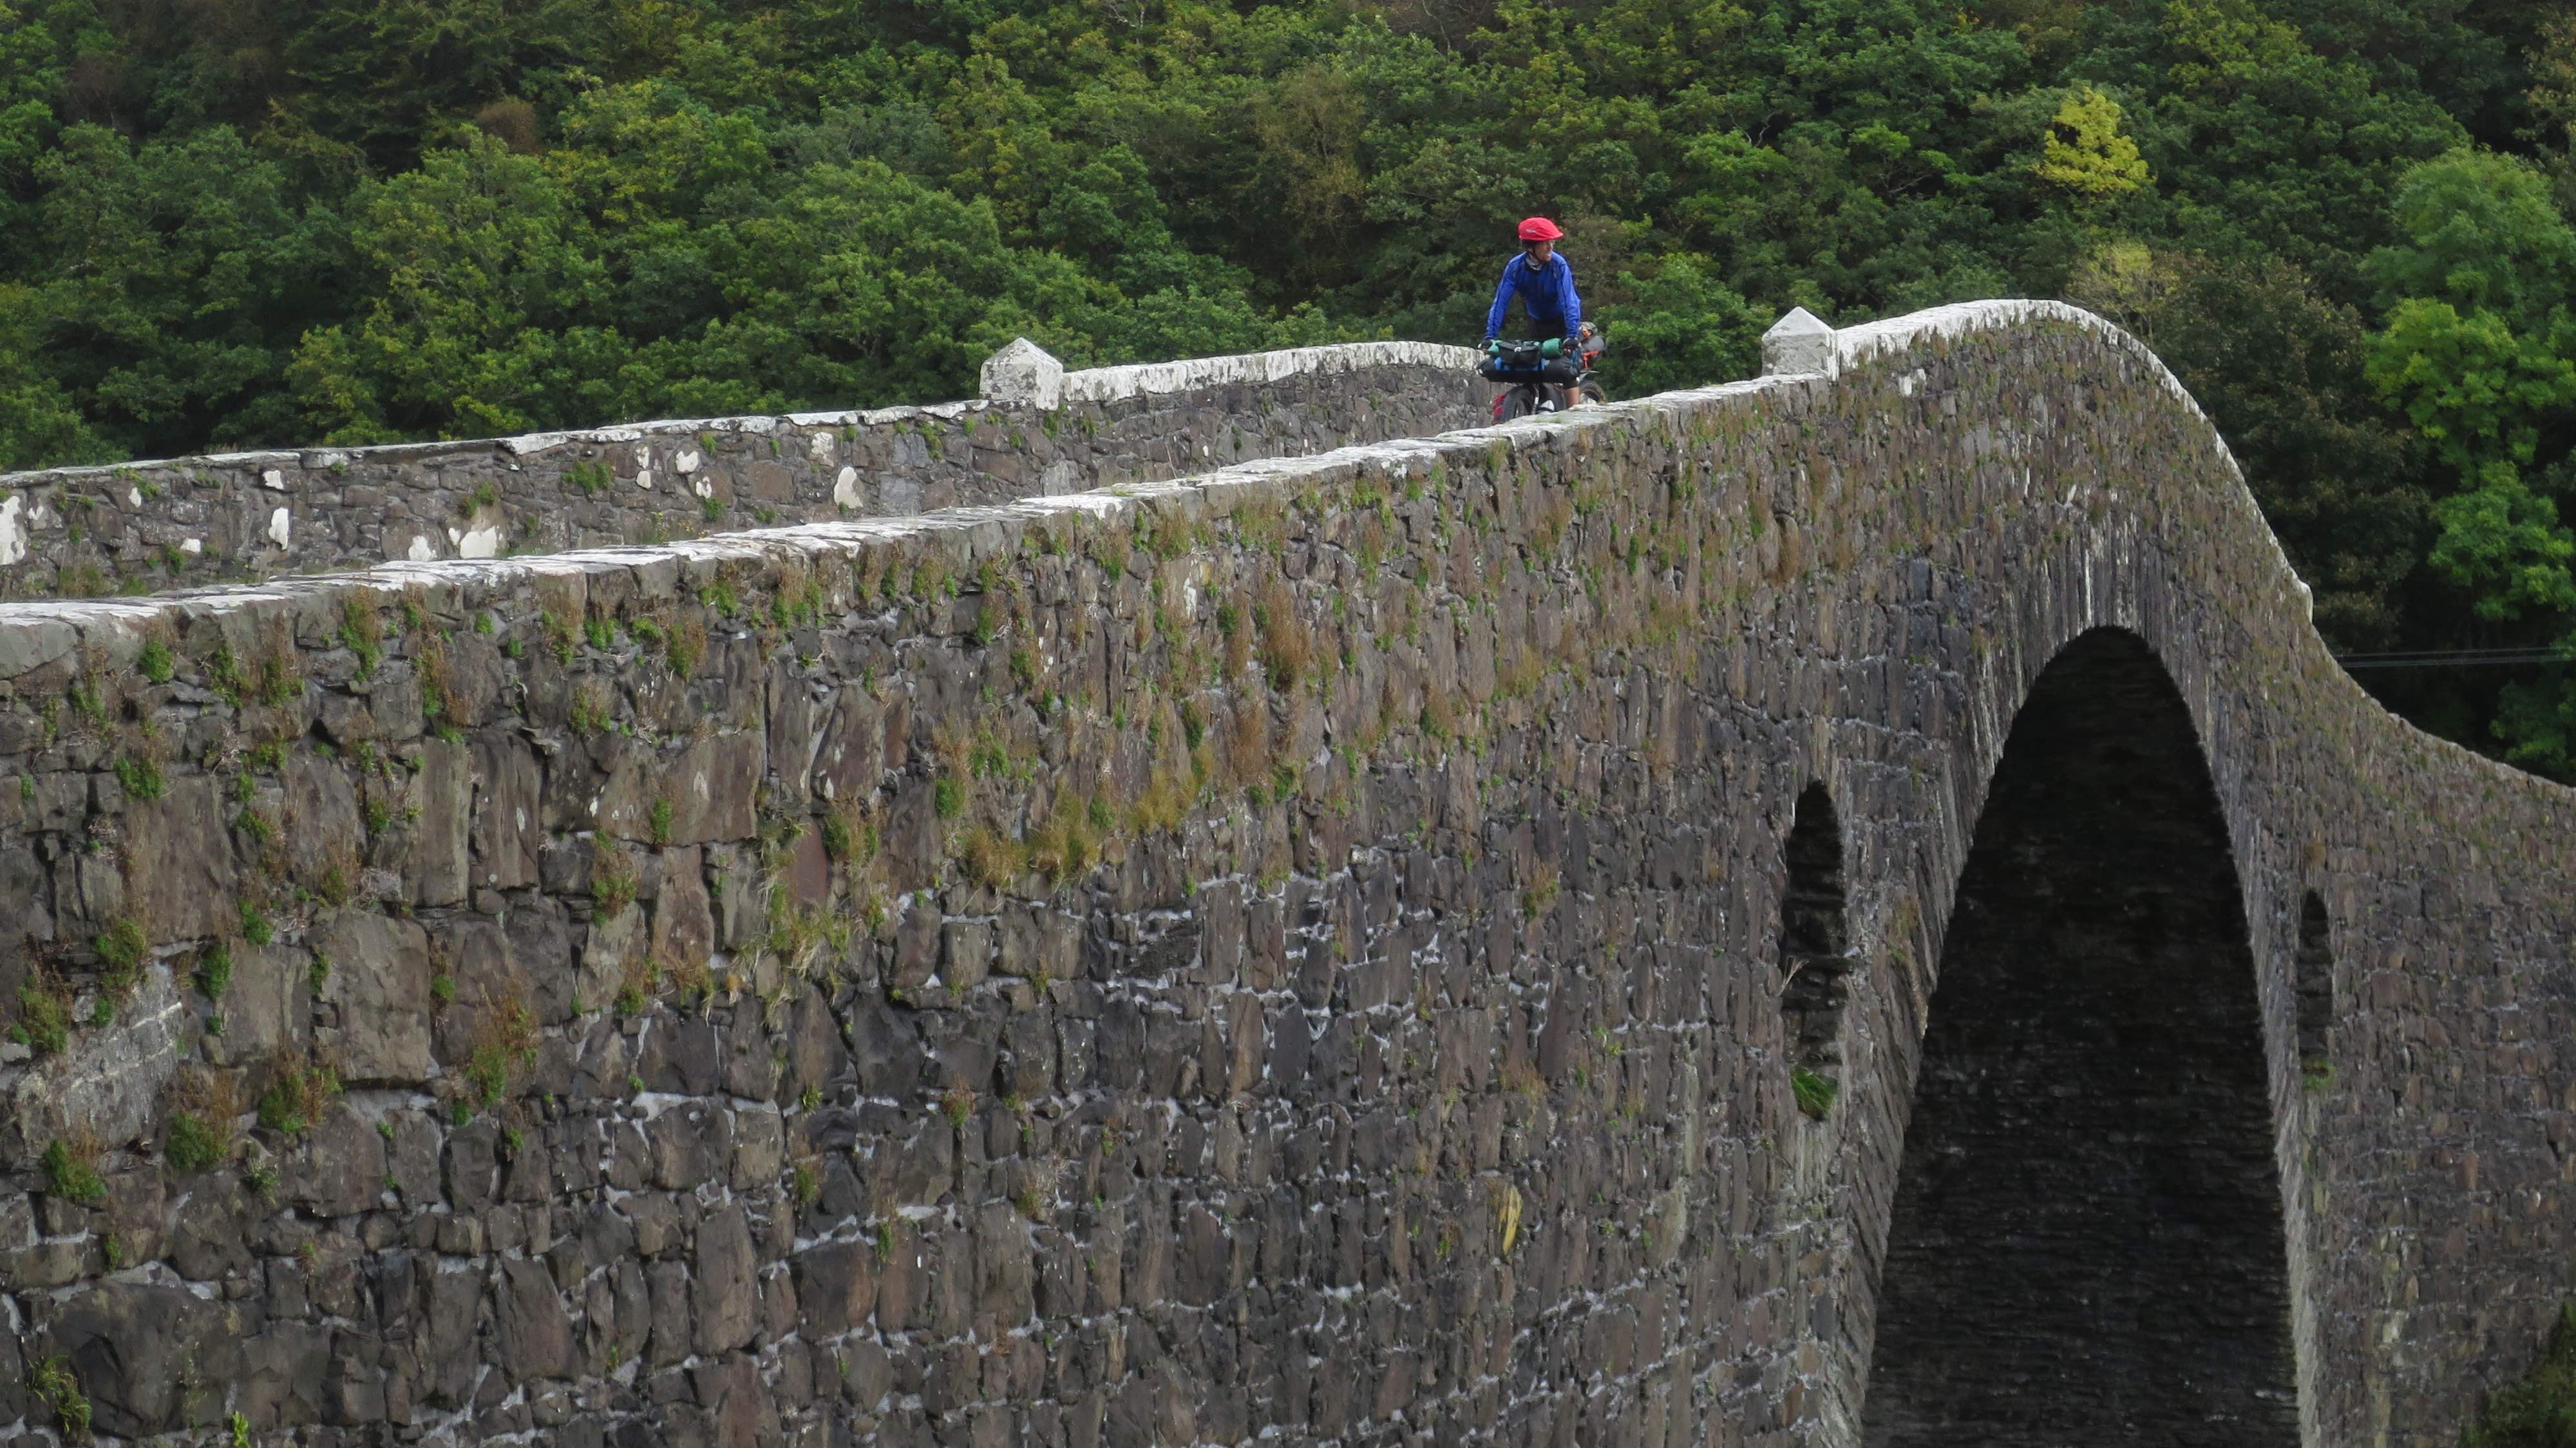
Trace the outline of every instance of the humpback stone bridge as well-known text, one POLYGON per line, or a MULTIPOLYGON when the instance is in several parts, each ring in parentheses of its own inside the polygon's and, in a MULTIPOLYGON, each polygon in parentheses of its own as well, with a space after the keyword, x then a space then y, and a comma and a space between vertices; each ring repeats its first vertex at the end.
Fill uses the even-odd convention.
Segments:
MULTIPOLYGON (((0 1070, 0 1436, 290 1443, 1122 1445, 1249 1442, 1562 1445, 2447 1444, 2487 1390, 2528 1365, 2571 1282, 2576 799, 2407 728, 2337 670, 2217 434, 2145 349, 2061 305, 1989 302, 1779 340, 1774 376, 1545 420, 1389 442, 1365 375, 1308 392, 1278 454, 1170 478, 899 517, 837 501, 837 520, 590 551, 421 562, 138 598, 0 606, 0 1005, 17 1023, 0 1070)), ((666 442, 647 431, 601 485, 639 498, 666 442)), ((864 438, 786 430, 817 481, 864 438)), ((1007 403, 1062 410, 1073 377, 1007 403)))

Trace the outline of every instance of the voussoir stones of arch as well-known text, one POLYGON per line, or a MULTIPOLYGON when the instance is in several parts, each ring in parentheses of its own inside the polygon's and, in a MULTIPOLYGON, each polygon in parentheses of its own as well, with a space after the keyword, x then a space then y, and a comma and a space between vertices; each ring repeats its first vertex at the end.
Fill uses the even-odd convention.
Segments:
POLYGON ((1027 405, 1049 410, 1061 404, 1064 384, 1064 368, 1060 362, 1029 339, 1018 338, 986 360, 980 373, 980 391, 985 398, 998 403, 1027 405))

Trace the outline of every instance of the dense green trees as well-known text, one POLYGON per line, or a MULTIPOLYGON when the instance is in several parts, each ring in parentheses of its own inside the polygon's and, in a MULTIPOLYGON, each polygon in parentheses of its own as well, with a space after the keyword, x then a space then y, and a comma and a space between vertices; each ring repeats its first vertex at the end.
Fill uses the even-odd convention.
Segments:
MULTIPOLYGON (((2211 408, 2344 647, 2576 642, 2576 535, 2564 514, 2576 441, 2576 23, 2544 0, 1291 0, 769 0, 0 0, 0 468, 261 443, 460 435, 622 418, 957 396, 995 345, 1026 333, 1076 365, 1362 336, 1472 338, 1513 218, 1544 210, 1562 221, 1589 301, 1614 326, 1613 380, 1636 391, 1743 373, 1767 321, 1795 303, 1842 322, 1979 294, 2071 295, 2147 335, 2211 408)), ((2372 682, 2427 723, 2552 772, 2576 775, 2576 690, 2544 671, 2387 676, 2372 682)))
MULTIPOLYGON (((2576 538, 2561 519, 2558 502, 2576 488, 2576 463, 2566 453, 2576 418, 2576 238, 2538 169, 2517 157, 2462 151, 2409 171, 2393 202, 2400 238, 2367 259, 2386 321, 2371 342, 2366 374, 2382 401, 2400 412, 2428 455, 2435 489, 2429 571, 2464 595, 2476 620, 2576 647, 2576 538)), ((2554 676, 2504 685, 2495 730, 2511 758, 2563 775, 2576 771, 2576 681, 2554 676)))

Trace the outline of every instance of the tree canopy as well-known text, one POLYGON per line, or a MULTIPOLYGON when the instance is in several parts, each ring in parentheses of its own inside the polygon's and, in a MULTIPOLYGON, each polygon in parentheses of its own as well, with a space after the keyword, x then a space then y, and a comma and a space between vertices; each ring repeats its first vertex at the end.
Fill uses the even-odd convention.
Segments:
MULTIPOLYGON (((461 436, 653 416, 868 405, 966 394, 982 356, 1024 333, 1076 366, 1382 335, 1470 341, 1520 215, 1557 218, 1590 310, 1611 325, 1614 385, 1640 392, 1743 374, 1763 326, 1792 304, 1842 324, 1975 295, 2061 295, 2104 311, 2154 344, 2212 411, 2342 648, 2576 644, 2576 540, 2561 510, 2576 481, 2576 21, 2545 0, 1289 0, 0 0, 0 469, 268 444, 461 436)), ((2373 676, 2384 696, 2434 728, 2563 777, 2576 776, 2576 686, 2550 668, 2373 676)))

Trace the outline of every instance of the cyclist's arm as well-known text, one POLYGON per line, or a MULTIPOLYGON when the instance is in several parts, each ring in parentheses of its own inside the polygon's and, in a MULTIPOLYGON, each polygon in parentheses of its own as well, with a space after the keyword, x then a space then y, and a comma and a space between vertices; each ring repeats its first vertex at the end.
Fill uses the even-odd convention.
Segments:
POLYGON ((1491 341, 1498 337, 1504 323, 1510 297, 1513 289, 1509 263, 1507 262, 1501 278, 1498 283, 1485 326, 1485 341, 1491 341))

